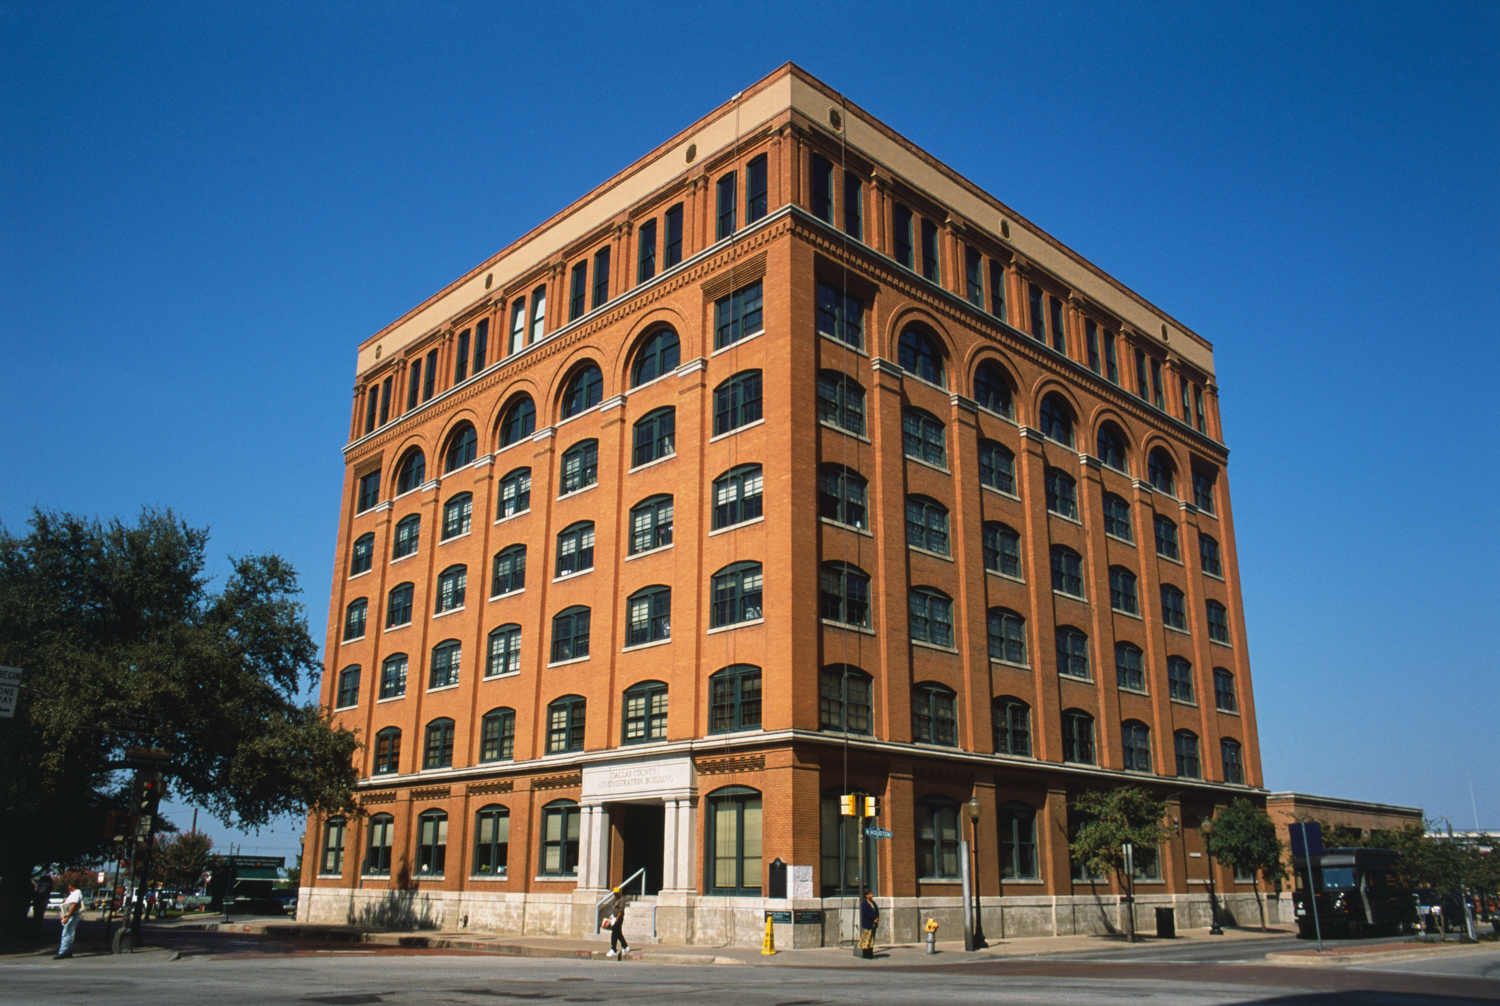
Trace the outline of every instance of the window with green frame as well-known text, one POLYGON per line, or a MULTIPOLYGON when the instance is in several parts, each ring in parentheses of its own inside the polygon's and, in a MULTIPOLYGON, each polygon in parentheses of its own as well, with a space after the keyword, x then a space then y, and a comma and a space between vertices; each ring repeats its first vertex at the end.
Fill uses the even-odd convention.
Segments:
MULTIPOLYGON (((842 815, 840 798, 845 792, 839 789, 827 789, 822 795, 820 806, 821 829, 820 836, 822 866, 821 875, 821 897, 857 897, 864 886, 878 895, 879 857, 880 841, 865 835, 865 883, 861 885, 859 843, 863 830, 859 818, 842 815)), ((861 790, 848 790, 857 795, 870 795, 861 790)))
POLYGON ((762 891, 762 797, 758 790, 732 785, 708 795, 707 846, 707 893, 712 896, 759 896, 762 891))

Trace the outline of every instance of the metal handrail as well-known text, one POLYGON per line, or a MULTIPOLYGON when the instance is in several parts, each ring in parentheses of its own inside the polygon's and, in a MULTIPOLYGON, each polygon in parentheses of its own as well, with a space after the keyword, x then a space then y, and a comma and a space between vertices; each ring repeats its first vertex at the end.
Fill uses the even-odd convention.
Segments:
MULTIPOLYGON (((640 897, 646 897, 645 886, 645 867, 639 869, 622 883, 619 887, 619 897, 623 898, 627 887, 638 878, 640 878, 640 897)), ((602 910, 605 905, 617 897, 612 889, 596 902, 596 934, 602 932, 602 910)), ((654 931, 654 917, 653 919, 653 933, 654 931)))

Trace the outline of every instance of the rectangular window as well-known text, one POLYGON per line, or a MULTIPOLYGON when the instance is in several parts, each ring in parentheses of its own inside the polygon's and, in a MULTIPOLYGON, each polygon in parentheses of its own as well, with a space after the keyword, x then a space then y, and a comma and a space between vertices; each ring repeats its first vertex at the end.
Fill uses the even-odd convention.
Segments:
POLYGON ((894 204, 893 211, 894 250, 896 261, 901 265, 909 269, 914 269, 912 238, 912 212, 902 204, 894 204))
POLYGON ((663 252, 664 258, 664 268, 670 268, 680 263, 683 257, 683 206, 678 204, 667 211, 664 217, 665 228, 663 252))
POLYGON ((1137 381, 1137 395, 1144 401, 1149 401, 1148 383, 1145 354, 1142 350, 1136 349, 1134 354, 1135 358, 1137 381))
POLYGON ((470 343, 470 329, 464 329, 459 335, 456 341, 454 385, 460 383, 466 379, 468 374, 470 343))
POLYGON ((856 240, 862 241, 862 185, 858 176, 851 172, 844 171, 844 232, 856 240))
POLYGON ((760 155, 747 164, 747 223, 753 223, 767 215, 768 209, 768 163, 766 155, 760 155))
POLYGON ((436 383, 438 358, 438 350, 434 349, 427 354, 426 363, 425 382, 423 388, 423 402, 428 401, 434 396, 436 383))
POLYGON ((817 154, 812 154, 810 160, 810 173, 811 209, 814 216, 829 223, 833 223, 833 166, 827 159, 817 154))
POLYGON ((720 240, 731 236, 737 229, 737 182, 735 173, 731 172, 718 181, 716 193, 717 203, 717 217, 716 238, 720 240))
POLYGON ((526 303, 524 297, 518 297, 512 305, 511 331, 507 355, 513 355, 519 352, 525 345, 526 317, 526 303))
POLYGON ((378 406, 378 387, 372 385, 366 395, 365 434, 369 433, 375 430, 378 406))
POLYGON ((385 425, 389 418, 390 407, 393 385, 393 378, 387 377, 382 383, 380 405, 380 425, 385 425))
POLYGON ((1119 384, 1119 375, 1116 354, 1115 339, 1114 334, 1106 330, 1103 334, 1103 346, 1106 370, 1105 375, 1108 380, 1117 385, 1119 384))
POLYGON ((573 267, 571 274, 571 283, 569 307, 569 321, 575 320, 583 315, 586 308, 587 280, 587 261, 581 261, 573 267))
POLYGON ((638 268, 637 283, 643 283, 654 277, 656 270, 656 254, 657 224, 654 219, 643 222, 640 226, 638 234, 638 268))
POLYGON ((1200 433, 1206 433, 1206 427, 1203 390, 1200 386, 1194 385, 1194 394, 1196 417, 1196 427, 1200 433))
POLYGON ((419 357, 410 364, 406 411, 410 412, 418 405, 422 371, 422 361, 419 357))
POLYGON ((564 807, 547 807, 543 809, 543 834, 541 866, 541 873, 546 876, 576 876, 578 860, 581 811, 577 806, 564 807))
POLYGON ((1237 706, 1234 688, 1234 680, 1230 673, 1221 669, 1215 669, 1214 674, 1215 700, 1218 711, 1237 712, 1237 706))
POLYGON ((376 505, 379 501, 380 471, 376 470, 359 478, 356 513, 361 513, 376 505))
POLYGON ((855 298, 846 296, 839 290, 828 284, 819 282, 817 286, 816 324, 818 332, 836 339, 858 349, 862 348, 862 329, 863 317, 862 302, 855 298))
POLYGON ((922 255, 923 259, 922 272, 925 278, 934 282, 940 282, 940 276, 939 255, 937 237, 937 226, 924 218, 921 223, 922 255))
POLYGON ((535 343, 541 340, 544 333, 545 323, 547 290, 545 283, 535 289, 531 295, 531 307, 532 321, 530 339, 530 343, 535 343))
POLYGON ((1057 297, 1049 297, 1052 343, 1054 349, 1061 353, 1066 354, 1067 350, 1063 311, 1063 305, 1057 297))
POLYGON ((966 291, 969 302, 982 310, 984 306, 983 301, 982 266, 982 257, 976 249, 969 246, 966 250, 966 291))
POLYGON ((1088 359, 1088 364, 1091 370, 1097 374, 1101 372, 1098 340, 1098 332, 1096 323, 1090 319, 1085 319, 1085 329, 1088 359))
POLYGON ((592 307, 596 309, 604 305, 609 299, 609 283, 611 250, 607 245, 595 253, 593 262, 594 276, 592 307))
POLYGON ((1182 411, 1182 418, 1185 423, 1192 424, 1192 419, 1190 400, 1190 383, 1187 378, 1179 375, 1180 390, 1182 411))
POLYGON ((1002 263, 992 259, 989 262, 990 290, 990 312, 1002 321, 1007 321, 1007 315, 1005 289, 1005 269, 1002 263))
POLYGON ((346 823, 343 818, 329 820, 327 826, 320 873, 324 875, 338 875, 342 873, 345 846, 346 823))
POLYGON ((483 370, 487 361, 489 319, 482 319, 476 323, 473 356, 473 373, 477 375, 483 370))
POLYGON ((1033 337, 1042 342, 1046 341, 1045 321, 1043 297, 1041 289, 1034 284, 1029 284, 1029 304, 1030 330, 1033 337))
POLYGON ((721 349, 763 329, 762 296, 762 283, 758 281, 727 297, 721 298, 716 304, 717 320, 715 342, 715 349, 721 349))
POLYGON ((1151 361, 1151 368, 1153 400, 1157 409, 1165 412, 1165 404, 1163 384, 1163 370, 1161 361, 1153 357, 1151 361))

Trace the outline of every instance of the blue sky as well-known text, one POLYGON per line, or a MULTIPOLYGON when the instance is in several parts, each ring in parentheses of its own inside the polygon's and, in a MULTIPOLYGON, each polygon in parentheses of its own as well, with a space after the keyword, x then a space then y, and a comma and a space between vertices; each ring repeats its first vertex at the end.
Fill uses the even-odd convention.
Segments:
MULTIPOLYGON (((0 483, 0 520, 19 530, 33 505, 124 517, 157 503, 212 529, 214 558, 274 549, 300 569, 315 637, 324 635, 356 343, 785 60, 797 62, 1215 343, 1267 786, 1409 805, 1472 827, 1467 769, 1482 825, 1500 829, 1500 687, 1492 622, 1497 610, 1496 440, 1482 428, 1499 362, 1500 172, 1500 7, 1493 3, 1009 4, 532 4, 26 4, 0 1, 0 344, 8 368, 1 404, 11 475, 0 483)), ((244 839, 248 851, 294 854, 297 822, 244 839)))

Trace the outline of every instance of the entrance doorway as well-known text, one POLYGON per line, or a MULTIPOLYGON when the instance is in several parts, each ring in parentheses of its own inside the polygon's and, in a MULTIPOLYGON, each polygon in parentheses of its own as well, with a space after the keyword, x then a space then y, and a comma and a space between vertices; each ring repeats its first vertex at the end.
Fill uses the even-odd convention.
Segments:
MULTIPOLYGON (((622 882, 635 874, 637 870, 644 869, 645 891, 648 895, 658 894, 663 885, 665 807, 661 805, 619 804, 610 806, 610 815, 622 843, 623 873, 617 882, 622 882)), ((632 884, 631 893, 639 889, 637 885, 632 884)))

